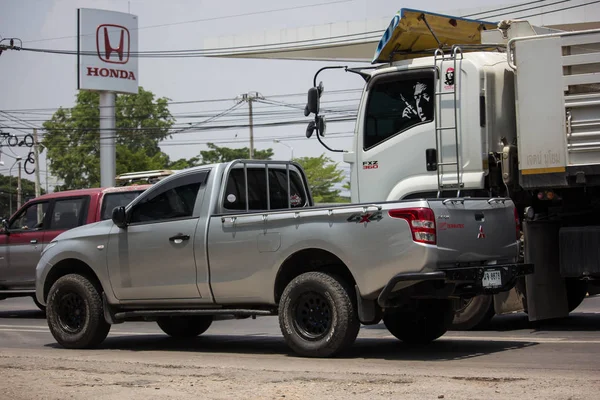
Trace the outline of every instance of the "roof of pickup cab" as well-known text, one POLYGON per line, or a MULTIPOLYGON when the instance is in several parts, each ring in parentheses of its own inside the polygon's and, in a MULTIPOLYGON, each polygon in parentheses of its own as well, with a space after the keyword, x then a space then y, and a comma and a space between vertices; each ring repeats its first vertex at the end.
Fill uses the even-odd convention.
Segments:
POLYGON ((131 191, 144 190, 154 185, 150 184, 143 185, 138 185, 115 187, 92 188, 82 189, 70 190, 58 192, 54 192, 42 195, 34 199, 36 200, 49 199, 66 197, 87 195, 91 195, 99 193, 106 193, 127 192, 131 191))

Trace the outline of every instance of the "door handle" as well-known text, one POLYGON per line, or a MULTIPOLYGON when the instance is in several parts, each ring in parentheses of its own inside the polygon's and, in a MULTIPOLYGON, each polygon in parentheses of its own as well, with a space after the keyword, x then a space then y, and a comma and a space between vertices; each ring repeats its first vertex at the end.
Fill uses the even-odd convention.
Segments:
POLYGON ((38 242, 38 240, 37 239, 34 239, 30 240, 30 243, 33 244, 37 244, 38 242))
POLYGON ((186 241, 190 239, 190 235, 178 234, 177 235, 170 237, 169 240, 177 244, 181 244, 185 239, 186 241))

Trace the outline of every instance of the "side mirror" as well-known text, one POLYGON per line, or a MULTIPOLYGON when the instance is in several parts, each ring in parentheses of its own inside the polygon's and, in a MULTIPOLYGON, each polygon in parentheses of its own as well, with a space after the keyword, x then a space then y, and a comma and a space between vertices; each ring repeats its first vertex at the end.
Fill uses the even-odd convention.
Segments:
POLYGON ((6 219, 2 219, 0 230, 0 233, 3 234, 9 234, 9 224, 7 220, 6 219))
POLYGON ((437 170, 438 165, 437 164, 437 153, 436 149, 430 148, 426 150, 426 170, 429 171, 433 171, 437 170))
POLYGON ((112 220, 119 228, 123 228, 124 229, 127 225, 127 220, 126 216, 125 207, 124 206, 114 207, 112 214, 112 220))
POLYGON ((319 113, 320 103, 320 93, 318 88, 317 87, 313 87, 309 89, 308 94, 308 98, 307 105, 305 109, 305 115, 308 116, 308 114, 313 113, 316 115, 319 113))

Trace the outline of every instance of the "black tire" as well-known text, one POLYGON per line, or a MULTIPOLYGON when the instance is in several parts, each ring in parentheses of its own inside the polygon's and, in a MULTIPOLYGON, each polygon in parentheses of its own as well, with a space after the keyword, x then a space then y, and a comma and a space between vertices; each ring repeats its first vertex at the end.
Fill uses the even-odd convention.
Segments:
POLYGON ((390 312, 384 315, 383 320, 386 327, 394 336, 400 340, 409 344, 427 344, 435 340, 445 334, 452 322, 454 312, 451 300, 439 299, 424 299, 422 300, 415 300, 414 306, 409 310, 404 309, 390 312))
POLYGON ((52 286, 48 295, 46 314, 47 321, 52 334, 59 344, 66 348, 74 349, 91 348, 98 346, 107 336, 111 327, 104 318, 103 305, 99 291, 86 277, 76 274, 68 274, 58 279, 52 286))
POLYGON ((38 301, 35 295, 33 296, 32 297, 33 301, 38 308, 43 312, 45 313, 46 311, 46 306, 45 306, 38 302, 38 301))
POLYGON ((495 314, 493 299, 493 295, 478 295, 469 299, 459 300, 454 303, 454 316, 450 330, 468 330, 481 328, 487 324, 492 319, 495 314))
POLYGON ((157 319, 157 323, 163 332, 170 336, 177 338, 190 338, 195 337, 207 331, 211 325, 213 320, 213 316, 177 316, 175 317, 161 317, 157 319))
POLYGON ((287 345, 298 355, 306 357, 332 357, 342 352, 353 344, 358 334, 360 327, 353 293, 348 284, 336 276, 321 272, 307 272, 293 279, 286 287, 281 297, 279 305, 279 324, 287 345))
POLYGON ((573 311, 582 303, 586 296, 588 291, 587 282, 582 280, 571 278, 567 278, 565 281, 569 313, 573 311))

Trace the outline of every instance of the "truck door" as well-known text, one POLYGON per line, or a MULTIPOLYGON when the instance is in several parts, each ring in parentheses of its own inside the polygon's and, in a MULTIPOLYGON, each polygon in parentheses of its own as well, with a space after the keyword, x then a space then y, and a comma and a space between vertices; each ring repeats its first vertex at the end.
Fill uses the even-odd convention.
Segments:
POLYGON ((356 143, 359 198, 360 202, 391 200, 400 199, 393 195, 394 189, 398 184, 403 185, 402 192, 419 192, 424 183, 423 177, 428 177, 435 188, 436 172, 428 172, 426 166, 425 149, 435 147, 434 104, 434 69, 423 69, 399 71, 376 76, 369 82, 365 99, 364 116, 358 126, 359 136, 356 143))
POLYGON ((197 273, 206 273, 206 269, 203 265, 196 268, 194 244, 203 245, 205 240, 196 236, 204 234, 204 229, 196 229, 200 219, 199 215, 204 193, 204 183, 209 171, 195 172, 183 175, 149 191, 127 211, 129 224, 125 230, 114 225, 109 236, 107 259, 110 279, 116 297, 123 300, 152 299, 187 299, 205 297, 210 298, 209 293, 200 293, 197 286, 197 273))
POLYGON ((41 201, 30 204, 16 214, 9 224, 9 234, 5 236, 6 244, 2 271, 0 280, 7 286, 15 288, 19 288, 25 286, 31 286, 35 281, 35 269, 39 261, 41 252, 43 247, 43 236, 47 228, 48 222, 47 212, 49 203, 48 201, 41 201))

